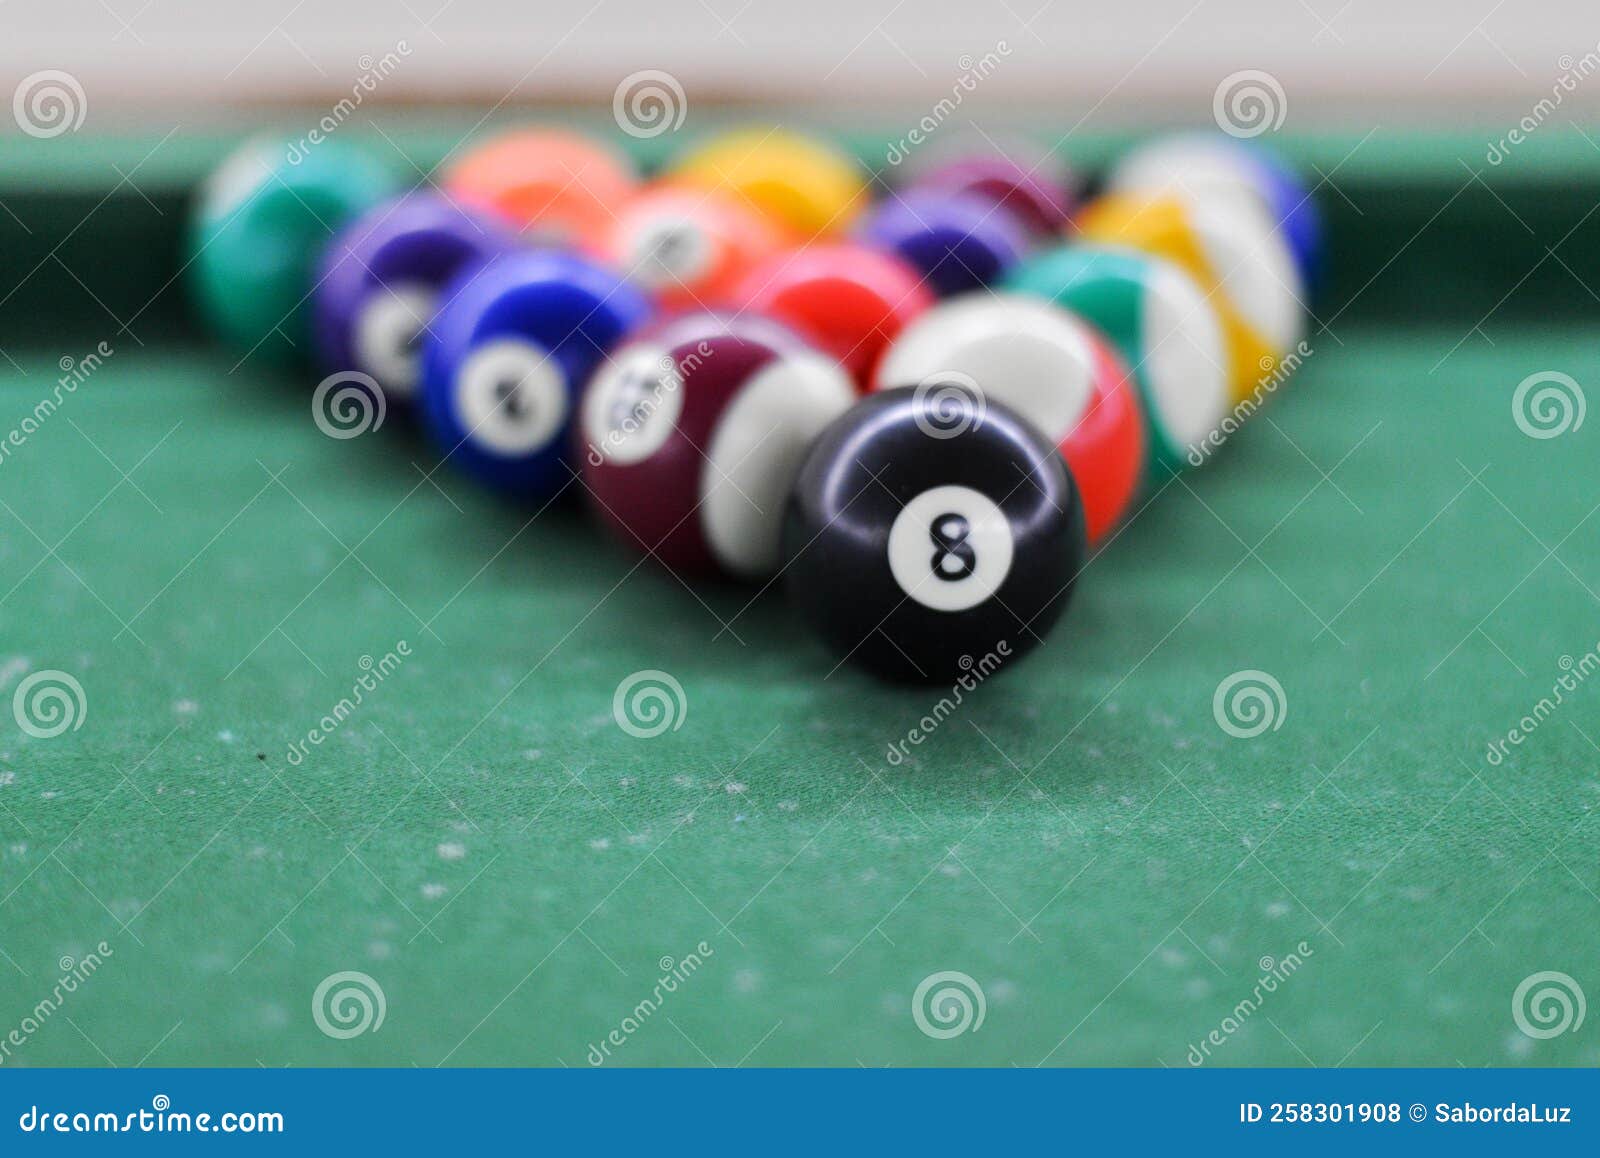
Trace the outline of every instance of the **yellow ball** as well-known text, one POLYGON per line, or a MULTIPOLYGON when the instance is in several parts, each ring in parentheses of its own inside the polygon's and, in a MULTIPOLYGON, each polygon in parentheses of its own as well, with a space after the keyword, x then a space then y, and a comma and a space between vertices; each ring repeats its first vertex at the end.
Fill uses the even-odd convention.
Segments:
POLYGON ((853 159, 824 142, 788 131, 752 129, 728 133, 714 138, 685 154, 666 173, 669 179, 702 188, 731 191, 785 227, 800 241, 844 232, 869 201, 863 172, 853 159))
POLYGON ((1269 220, 1247 207, 1219 202, 1191 203, 1184 199, 1163 195, 1113 194, 1100 198, 1080 212, 1075 225, 1082 238, 1095 243, 1124 246, 1176 262, 1194 277, 1214 307, 1222 324, 1228 353, 1228 376, 1235 404, 1253 396, 1303 336, 1303 287, 1290 250, 1269 220))

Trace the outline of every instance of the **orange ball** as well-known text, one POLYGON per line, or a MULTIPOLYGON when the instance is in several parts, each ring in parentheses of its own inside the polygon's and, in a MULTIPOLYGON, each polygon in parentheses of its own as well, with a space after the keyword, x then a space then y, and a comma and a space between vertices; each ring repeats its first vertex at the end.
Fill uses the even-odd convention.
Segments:
POLYGON ((610 225, 617 207, 634 192, 638 180, 632 164, 618 152, 579 134, 559 129, 523 129, 507 132, 469 150, 447 168, 440 184, 452 198, 470 207, 496 214, 528 237, 591 248, 610 225))
POLYGON ((738 307, 766 314, 793 327, 841 363, 862 391, 867 389, 880 358, 899 332, 911 321, 936 303, 917 270, 901 259, 854 243, 813 245, 773 255, 749 271, 734 295, 738 307))
POLYGON ((654 185, 641 191, 617 210, 617 215, 600 237, 599 251, 633 280, 654 292, 662 304, 670 308, 706 307, 727 303, 740 280, 753 266, 783 248, 786 238, 777 225, 733 195, 672 185, 654 185))

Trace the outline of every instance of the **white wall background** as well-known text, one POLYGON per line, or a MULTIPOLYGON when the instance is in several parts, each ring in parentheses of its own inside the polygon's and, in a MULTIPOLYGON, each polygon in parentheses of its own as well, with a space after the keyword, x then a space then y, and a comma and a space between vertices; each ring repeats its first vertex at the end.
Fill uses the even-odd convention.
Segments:
MULTIPOLYGON (((848 107, 858 101, 919 103, 949 92, 963 65, 1005 43, 1010 53, 973 98, 973 111, 1060 102, 1063 117, 1095 124, 1159 117, 1204 118, 1218 80, 1237 69, 1264 69, 1282 83, 1295 124, 1492 122, 1521 115, 1600 42, 1600 5, 1593 0, 1511 3, 1501 0, 857 0, 180 0, 0 0, 0 79, 9 93, 24 76, 45 68, 69 71, 85 87, 94 119, 107 123, 157 104, 182 106, 196 121, 259 101, 318 100, 348 90, 365 57, 378 58, 405 40, 411 53, 379 94, 386 100, 608 99, 622 76, 646 68, 667 70, 683 84, 692 103, 754 97, 848 107)), ((1566 97, 1570 109, 1600 110, 1600 73, 1566 97)))

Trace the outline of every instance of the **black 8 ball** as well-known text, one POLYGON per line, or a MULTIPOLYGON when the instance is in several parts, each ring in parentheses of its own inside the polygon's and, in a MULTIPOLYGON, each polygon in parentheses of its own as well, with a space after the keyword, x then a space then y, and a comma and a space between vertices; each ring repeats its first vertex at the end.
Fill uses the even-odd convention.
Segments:
POLYGON ((1061 615, 1087 551, 1081 497, 1057 449, 1016 412, 960 384, 937 382, 871 393, 822 432, 807 455, 787 509, 783 532, 786 586, 794 605, 836 654, 891 680, 952 682, 977 665, 986 673, 1037 644, 1061 615))

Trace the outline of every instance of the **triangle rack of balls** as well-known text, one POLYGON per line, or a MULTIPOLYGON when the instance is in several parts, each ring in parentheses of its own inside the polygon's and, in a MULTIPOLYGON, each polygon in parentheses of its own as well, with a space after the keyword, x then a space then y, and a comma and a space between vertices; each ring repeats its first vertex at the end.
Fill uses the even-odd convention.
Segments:
POLYGON ((248 357, 315 368, 319 425, 396 414, 424 429, 446 467, 529 505, 577 495, 620 544, 680 573, 765 585, 778 581, 825 649, 887 679, 944 682, 1039 644, 1062 613, 1085 561, 1177 473, 1202 466, 1303 357, 1304 302, 1323 276, 1319 212, 1300 176, 1255 142, 1201 132, 1160 137, 1133 149, 1103 174, 1093 200, 1057 155, 980 140, 930 144, 872 177, 856 158, 821 139, 765 126, 702 138, 646 178, 623 151, 565 128, 537 126, 462 144, 422 186, 408 189, 382 156, 342 137, 303 150, 251 139, 214 172, 197 196, 190 236, 192 286, 208 328, 248 357))

